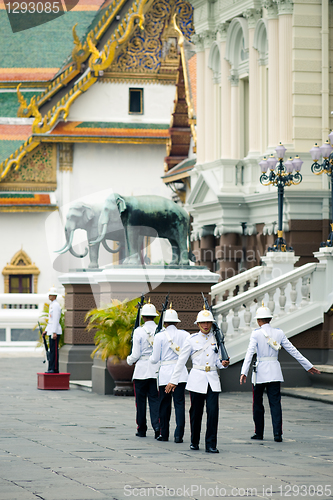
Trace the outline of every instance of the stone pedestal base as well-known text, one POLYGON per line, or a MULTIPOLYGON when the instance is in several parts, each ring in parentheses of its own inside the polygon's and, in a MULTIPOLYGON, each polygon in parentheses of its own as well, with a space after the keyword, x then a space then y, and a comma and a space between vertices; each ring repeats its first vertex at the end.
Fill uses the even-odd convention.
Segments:
POLYGON ((209 293, 212 285, 218 282, 220 276, 211 272, 206 267, 194 266, 169 266, 165 267, 159 266, 136 267, 132 266, 113 266, 102 271, 87 270, 86 272, 74 272, 63 275, 59 278, 65 289, 65 341, 66 345, 60 350, 60 370, 71 372, 71 380, 93 380, 93 391, 102 394, 111 394, 113 389, 111 377, 106 371, 105 364, 99 360, 94 361, 94 366, 90 355, 94 348, 94 333, 86 331, 85 314, 94 307, 101 307, 115 299, 121 300, 138 298, 144 292, 146 301, 150 300, 160 312, 166 296, 169 292, 169 302, 178 313, 181 322, 179 327, 192 333, 198 330, 194 323, 197 313, 203 308, 202 291, 209 300, 209 293))
POLYGON ((261 258, 265 266, 263 271, 259 279, 259 284, 262 284, 279 277, 293 270, 295 264, 299 261, 300 257, 296 257, 294 252, 267 252, 267 254, 261 258))
POLYGON ((94 348, 94 345, 64 345, 59 352, 59 370, 69 372, 71 380, 91 380, 91 372, 93 363, 93 359, 91 358, 91 354, 94 348))
POLYGON ((47 373, 37 373, 37 388, 43 390, 69 390, 69 383, 70 373, 53 373, 55 374, 47 373))
POLYGON ((112 394, 115 386, 115 382, 110 375, 107 369, 107 360, 104 361, 99 358, 95 357, 93 363, 91 372, 92 376, 92 391, 102 395, 112 394))

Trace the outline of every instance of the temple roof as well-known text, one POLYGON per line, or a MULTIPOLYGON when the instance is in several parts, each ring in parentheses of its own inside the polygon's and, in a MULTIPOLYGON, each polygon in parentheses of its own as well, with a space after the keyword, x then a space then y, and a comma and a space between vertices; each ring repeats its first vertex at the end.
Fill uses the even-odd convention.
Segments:
POLYGON ((56 209, 55 200, 51 199, 52 195, 48 194, 40 193, 0 193, 0 212, 21 212, 32 211, 36 212, 51 211, 56 209))
MULTIPOLYGON (((150 140, 167 140, 173 133, 175 139, 175 128, 179 126, 179 114, 184 114, 186 132, 178 130, 176 135, 182 134, 187 139, 182 145, 181 156, 177 155, 174 140, 171 154, 170 167, 187 156, 185 150, 189 146, 190 136, 194 134, 194 115, 190 99, 188 82, 182 82, 182 104, 178 93, 178 111, 169 132, 164 125, 131 126, 127 124, 107 124, 80 122, 63 123, 67 120, 71 104, 83 93, 87 91, 95 82, 109 77, 119 79, 124 77, 144 79, 144 75, 162 75, 166 83, 175 83, 186 64, 183 49, 179 66, 176 46, 170 41, 179 39, 179 47, 193 35, 192 8, 188 0, 107 0, 103 3, 99 0, 86 0, 59 18, 33 29, 11 34, 6 12, 0 9, 0 28, 6 35, 2 52, 6 56, 1 60, 2 87, 13 88, 15 82, 22 82, 22 88, 44 85, 45 91, 31 94, 18 89, 19 108, 17 116, 24 118, 34 117, 32 125, 10 123, 4 127, 0 149, 0 181, 4 179, 13 168, 18 169, 22 158, 43 142, 56 140, 61 137, 83 138, 106 137, 111 140, 119 138, 150 140), (143 47, 148 57, 141 58, 143 47), (178 25, 172 26, 176 18, 178 25)), ((7 92, 8 103, 0 102, 7 116, 12 115, 14 108, 13 95, 7 92)))

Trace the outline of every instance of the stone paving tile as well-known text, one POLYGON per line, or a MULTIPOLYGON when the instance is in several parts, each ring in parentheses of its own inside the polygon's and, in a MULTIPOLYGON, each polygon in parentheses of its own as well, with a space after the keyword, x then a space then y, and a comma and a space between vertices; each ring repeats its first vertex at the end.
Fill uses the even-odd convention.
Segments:
MULTIPOLYGON (((183 443, 160 443, 155 440, 150 428, 145 439, 135 438, 135 399, 104 396, 77 390, 63 391, 38 391, 36 372, 42 370, 39 358, 1 359, 0 374, 2 382, 0 393, 0 500, 109 500, 126 498, 126 486, 134 488, 154 488, 162 484, 167 488, 216 487, 225 488, 229 498, 244 498, 247 488, 257 488, 257 499, 281 499, 286 487, 329 485, 332 481, 333 432, 331 407, 323 403, 283 397, 284 442, 280 444, 273 441, 269 410, 266 401, 266 436, 263 442, 254 442, 249 439, 253 432, 251 413, 252 395, 245 393, 221 394, 218 444, 220 455, 205 454, 203 432, 200 452, 190 452, 188 419, 183 443)), ((176 498, 207 498, 194 489, 190 497, 187 492, 176 498)), ((308 500, 321 495, 302 496, 308 500)), ((172 415, 171 436, 175 424, 172 415)), ((188 411, 189 401, 187 396, 186 407, 188 411)))

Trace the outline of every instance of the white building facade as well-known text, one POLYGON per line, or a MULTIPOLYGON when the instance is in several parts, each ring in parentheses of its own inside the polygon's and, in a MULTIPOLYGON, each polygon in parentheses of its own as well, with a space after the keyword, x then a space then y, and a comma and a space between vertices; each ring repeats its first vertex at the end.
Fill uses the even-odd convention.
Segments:
POLYGON ((329 29, 332 18, 332 4, 327 0, 260 0, 248 1, 226 0, 192 0, 196 35, 192 38, 197 50, 197 164, 191 175, 191 194, 188 200, 188 207, 193 217, 192 237, 199 261, 220 272, 222 278, 233 275, 243 268, 251 267, 274 241, 277 228, 277 190, 275 186, 263 187, 259 180, 261 172, 258 163, 264 155, 275 154, 275 147, 281 142, 287 149, 287 157, 299 155, 304 162, 302 169, 302 184, 285 188, 283 223, 286 240, 301 257, 300 263, 308 262, 319 245, 328 236, 330 213, 330 187, 326 175, 316 176, 310 172, 311 160, 309 152, 315 142, 320 145, 325 142, 332 126, 330 114, 332 97, 330 59, 332 55, 329 29))

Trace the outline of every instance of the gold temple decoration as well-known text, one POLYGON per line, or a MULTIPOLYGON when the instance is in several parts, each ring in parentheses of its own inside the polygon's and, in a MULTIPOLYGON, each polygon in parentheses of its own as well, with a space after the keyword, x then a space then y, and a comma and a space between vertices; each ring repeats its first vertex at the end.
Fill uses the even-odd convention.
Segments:
POLYGON ((22 248, 14 255, 10 263, 5 266, 2 272, 4 279, 4 293, 9 293, 9 280, 10 276, 15 275, 33 275, 33 293, 37 293, 38 277, 40 271, 38 267, 34 264, 26 253, 22 248))

